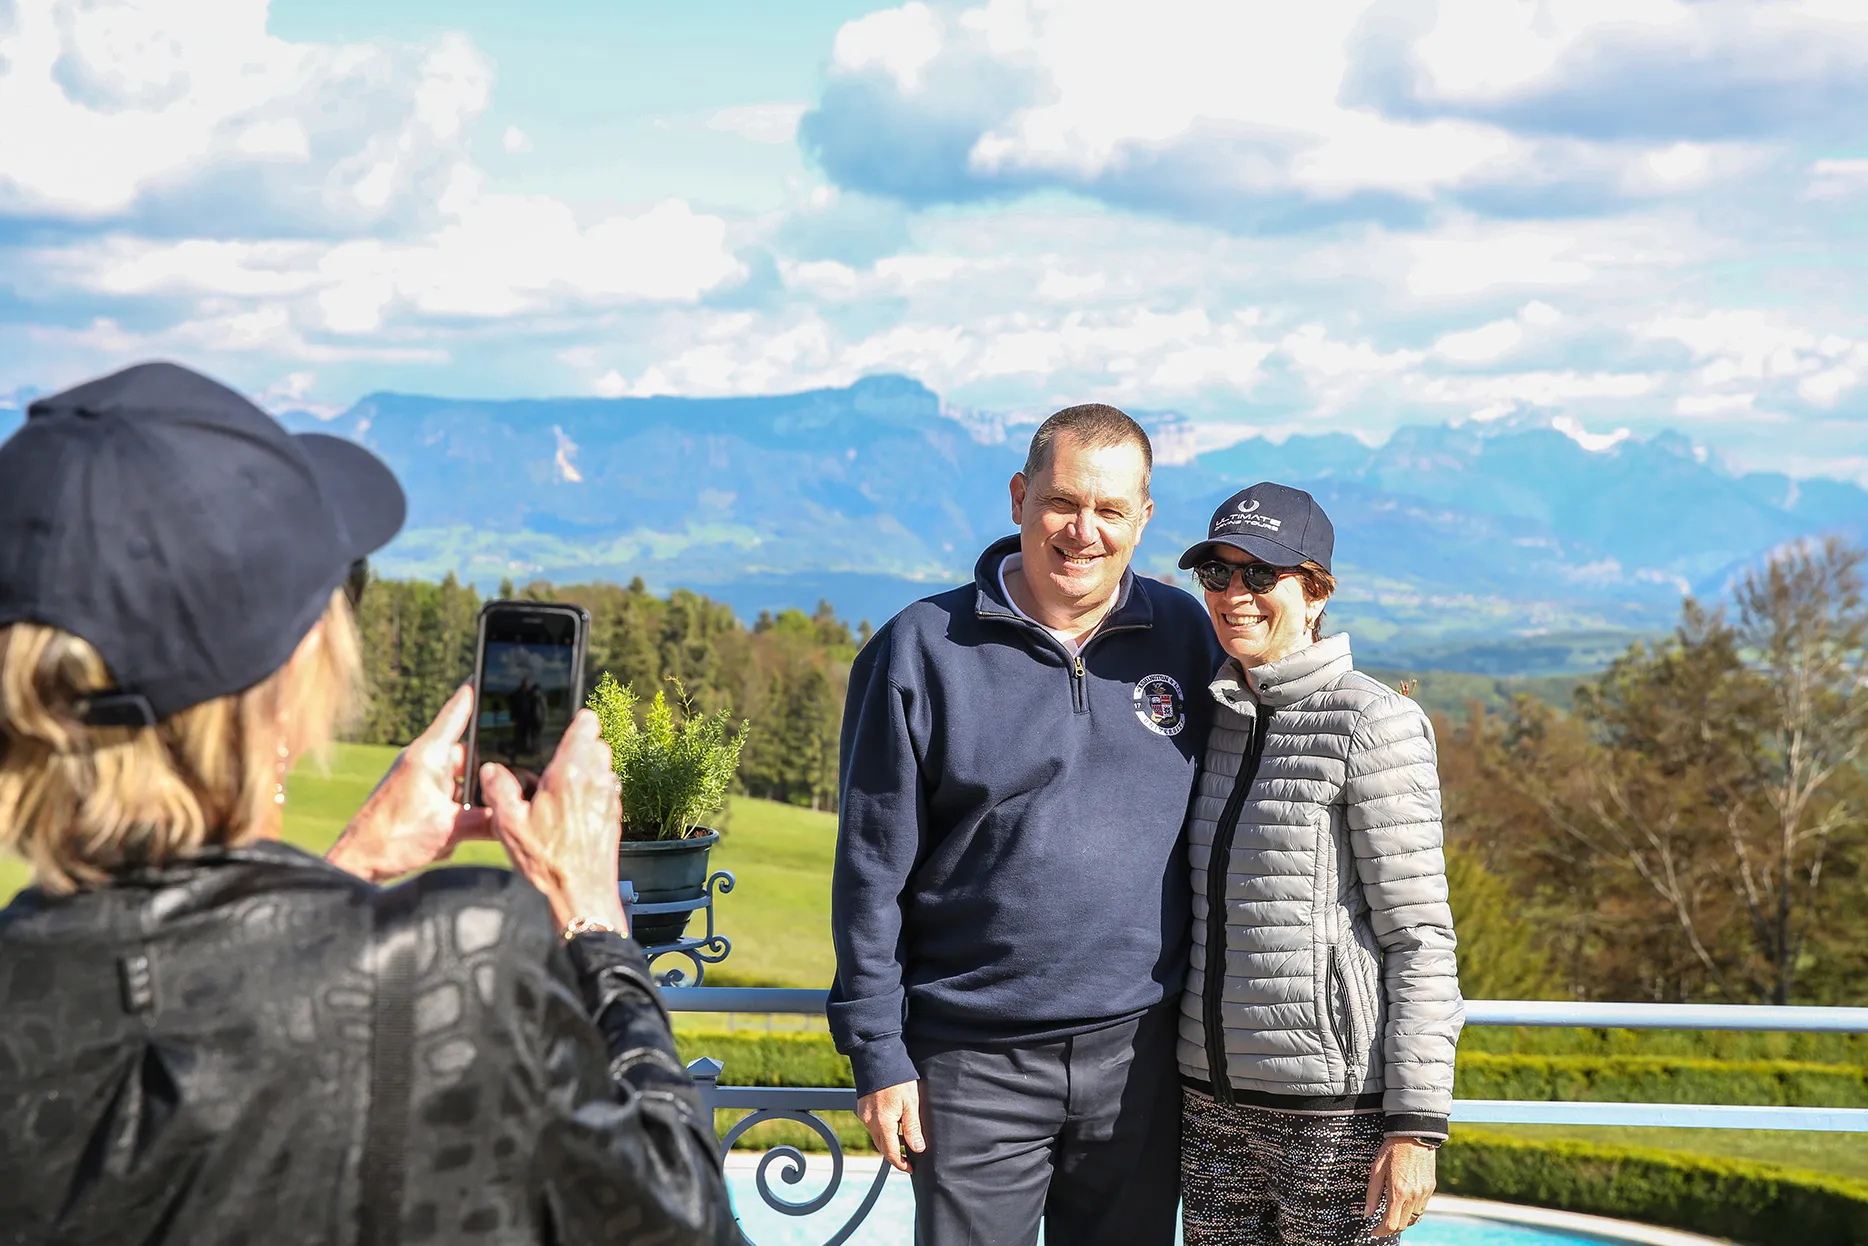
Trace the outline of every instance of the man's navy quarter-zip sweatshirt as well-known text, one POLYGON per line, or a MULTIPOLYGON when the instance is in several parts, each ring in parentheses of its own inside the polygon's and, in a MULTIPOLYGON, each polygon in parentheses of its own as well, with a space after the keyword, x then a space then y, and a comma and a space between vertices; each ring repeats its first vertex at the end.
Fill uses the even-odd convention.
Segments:
POLYGON ((1179 588, 1125 573, 1117 606, 1077 654, 1013 608, 1000 585, 999 564, 1020 546, 1016 535, 993 544, 978 562, 974 583, 913 604, 885 625, 860 652, 852 669, 840 749, 841 804, 832 899, 837 968, 827 1014, 838 1048, 850 1057, 859 1094, 915 1079, 908 1039, 1003 1045, 1061 1037, 1134 1016, 1180 990, 1185 963, 1190 894, 1180 837, 1210 721, 1207 686, 1222 656, 1201 603, 1179 588))

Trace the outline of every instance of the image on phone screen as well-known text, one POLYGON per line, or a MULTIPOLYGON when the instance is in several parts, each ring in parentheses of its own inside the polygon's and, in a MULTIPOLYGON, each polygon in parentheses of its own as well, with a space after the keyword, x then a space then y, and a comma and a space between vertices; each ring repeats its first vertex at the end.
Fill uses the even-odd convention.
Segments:
POLYGON ((567 616, 534 618, 507 629, 497 617, 490 619, 481 664, 476 731, 476 763, 496 762, 512 771, 529 799, 577 709, 580 675, 574 621, 567 616))

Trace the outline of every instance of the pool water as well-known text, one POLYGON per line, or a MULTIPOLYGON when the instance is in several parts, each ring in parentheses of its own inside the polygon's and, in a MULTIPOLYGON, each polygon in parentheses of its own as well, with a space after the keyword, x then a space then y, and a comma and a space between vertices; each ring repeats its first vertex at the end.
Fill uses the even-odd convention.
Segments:
MULTIPOLYGON (((839 1192, 825 1209, 808 1217, 789 1217, 766 1206, 758 1193, 752 1168, 735 1165, 728 1171, 728 1187, 745 1234, 755 1246, 821 1246, 838 1231, 864 1198, 874 1177, 870 1170, 852 1165, 839 1192)), ((1432 1212, 1397 1240, 1407 1246, 1605 1246, 1604 1238, 1432 1212)), ((892 1174, 865 1222, 848 1241, 849 1246, 912 1246, 912 1189, 906 1177, 892 1174)), ((769 1183, 776 1194, 791 1202, 807 1202, 821 1191, 828 1174, 828 1159, 816 1155, 799 1184, 791 1187, 780 1179, 783 1163, 774 1163, 768 1171, 769 1183)))

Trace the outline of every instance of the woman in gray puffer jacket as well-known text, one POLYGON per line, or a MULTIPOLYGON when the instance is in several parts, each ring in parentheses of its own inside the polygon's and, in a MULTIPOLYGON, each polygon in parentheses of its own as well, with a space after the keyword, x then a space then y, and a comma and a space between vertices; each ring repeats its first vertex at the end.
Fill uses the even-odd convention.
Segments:
POLYGON ((1417 1221, 1434 1187, 1435 1150, 1447 1137, 1457 1037, 1463 1020, 1443 854, 1435 744, 1428 719, 1414 702, 1354 669, 1347 635, 1321 636, 1334 530, 1313 497, 1300 490, 1263 482, 1228 499, 1214 514, 1207 539, 1187 550, 1179 565, 1194 570, 1227 660, 1210 687, 1218 706, 1188 826, 1194 917, 1191 967, 1182 1006, 1178 1057, 1184 1083, 1183 1197, 1187 1246, 1352 1246, 1399 1232, 1417 1221))

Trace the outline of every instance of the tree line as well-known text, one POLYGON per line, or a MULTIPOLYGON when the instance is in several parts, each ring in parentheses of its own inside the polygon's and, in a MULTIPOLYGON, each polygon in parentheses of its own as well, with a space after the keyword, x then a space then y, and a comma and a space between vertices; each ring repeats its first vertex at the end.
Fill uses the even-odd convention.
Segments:
MULTIPOLYGON (((1567 709, 1524 695, 1501 713, 1473 705, 1463 720, 1437 716, 1450 871, 1465 988, 1471 997, 1831 1004, 1861 1001, 1868 957, 1868 613, 1863 549, 1835 540, 1785 549, 1735 580, 1721 602, 1687 601, 1671 634, 1635 644, 1603 672, 1578 682, 1567 709)), ((745 793, 817 808, 835 808, 838 731, 850 664, 870 627, 850 628, 828 603, 742 623, 727 606, 683 589, 658 598, 638 580, 629 585, 502 585, 502 596, 576 602, 591 612, 590 681, 607 669, 646 697, 674 679, 699 711, 725 710, 752 723, 738 779, 745 793)), ((360 609, 371 701, 359 739, 396 744, 417 734, 469 670, 479 595, 451 577, 439 584, 373 579, 360 609)))
MULTIPOLYGON (((725 605, 685 589, 655 597, 639 578, 626 587, 602 583, 555 586, 539 580, 519 588, 502 583, 500 597, 581 604, 592 616, 587 678, 592 687, 605 670, 634 688, 646 703, 659 688, 703 713, 722 709, 753 724, 741 761, 739 782, 747 794, 821 809, 834 807, 838 732, 850 662, 869 633, 866 622, 853 629, 825 602, 810 616, 798 610, 762 615, 748 628, 725 605)), ((451 575, 439 583, 370 578, 358 610, 368 692, 367 711, 352 738, 365 743, 400 744, 418 734, 471 671, 480 594, 451 575)))
POLYGON ((1504 714, 1473 713, 1463 724, 1442 724, 1441 751, 1450 849, 1496 881, 1499 902, 1517 910, 1498 924, 1512 936, 1474 950, 1488 957, 1495 951, 1541 994, 1621 1001, 1838 1004, 1861 1002, 1868 959, 1868 792, 1862 764, 1868 737, 1868 603, 1864 603, 1864 551, 1834 539, 1784 550, 1735 580, 1725 601, 1712 605, 1688 598, 1672 634, 1632 646, 1605 671, 1579 684, 1568 712, 1522 697, 1504 714))

